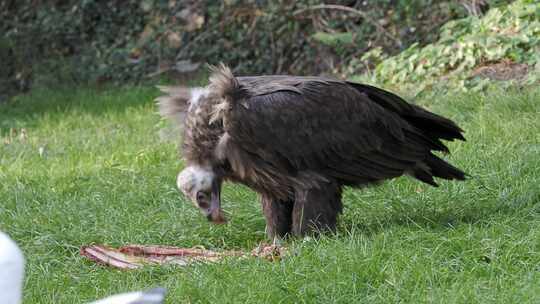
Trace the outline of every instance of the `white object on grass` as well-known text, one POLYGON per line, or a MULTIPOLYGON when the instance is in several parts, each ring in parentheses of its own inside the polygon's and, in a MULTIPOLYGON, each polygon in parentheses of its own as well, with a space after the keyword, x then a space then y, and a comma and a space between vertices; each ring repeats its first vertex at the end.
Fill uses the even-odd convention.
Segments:
POLYGON ((24 275, 24 257, 17 244, 4 233, 0 231, 0 299, 2 304, 17 304, 21 303, 22 293, 22 287, 24 275))
POLYGON ((89 303, 91 304, 159 304, 163 303, 165 296, 166 290, 163 288, 155 288, 150 290, 142 292, 133 292, 120 294, 111 296, 97 301, 89 303))

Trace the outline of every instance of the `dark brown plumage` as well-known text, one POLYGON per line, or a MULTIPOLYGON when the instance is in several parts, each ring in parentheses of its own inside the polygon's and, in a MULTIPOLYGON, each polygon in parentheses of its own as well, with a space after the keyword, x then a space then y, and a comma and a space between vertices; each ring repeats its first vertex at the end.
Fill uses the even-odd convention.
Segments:
POLYGON ((408 103, 394 94, 371 86, 321 77, 274 76, 234 77, 228 68, 223 66, 214 71, 208 87, 195 93, 177 89, 164 89, 171 95, 159 98, 163 115, 170 116, 187 108, 183 140, 183 155, 189 169, 179 175, 178 184, 181 190, 193 200, 211 220, 222 219, 218 191, 211 192, 207 184, 228 180, 245 184, 259 193, 267 223, 267 232, 271 237, 289 234, 302 235, 308 232, 334 228, 342 208, 341 195, 343 185, 358 187, 407 174, 436 187, 435 178, 464 180, 464 173, 435 155, 431 151, 449 152, 441 140, 464 139, 460 128, 450 120, 408 103), (203 199, 202 194, 210 191, 209 198, 203 199))

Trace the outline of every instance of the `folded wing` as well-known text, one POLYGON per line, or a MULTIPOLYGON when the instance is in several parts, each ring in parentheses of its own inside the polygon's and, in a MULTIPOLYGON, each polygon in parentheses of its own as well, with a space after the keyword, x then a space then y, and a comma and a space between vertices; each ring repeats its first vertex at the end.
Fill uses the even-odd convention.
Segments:
POLYGON ((433 175, 449 179, 464 179, 464 173, 432 154, 431 150, 448 152, 441 139, 462 139, 461 131, 452 121, 407 103, 395 95, 372 87, 329 79, 314 77, 262 76, 258 77, 238 77, 236 92, 231 92, 230 110, 226 114, 225 130, 236 144, 248 153, 255 155, 278 168, 284 168, 293 174, 306 170, 315 171, 349 185, 359 185, 394 177, 408 173, 425 182, 435 185, 433 175))

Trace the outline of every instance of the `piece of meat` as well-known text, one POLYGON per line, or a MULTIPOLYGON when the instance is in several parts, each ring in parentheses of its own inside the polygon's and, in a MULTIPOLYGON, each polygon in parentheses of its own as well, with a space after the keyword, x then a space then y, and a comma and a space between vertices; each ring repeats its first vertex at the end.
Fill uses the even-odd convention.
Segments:
POLYGON ((227 251, 219 252, 208 250, 201 248, 185 248, 166 246, 138 245, 127 245, 116 249, 105 245, 91 245, 81 247, 80 252, 81 255, 99 264, 110 266, 121 269, 135 269, 140 268, 146 265, 154 265, 171 264, 183 266, 199 262, 217 262, 227 257, 233 257, 244 258, 250 256, 264 258, 272 261, 277 260, 286 252, 285 248, 277 245, 262 245, 253 250, 250 254, 239 251, 227 251))

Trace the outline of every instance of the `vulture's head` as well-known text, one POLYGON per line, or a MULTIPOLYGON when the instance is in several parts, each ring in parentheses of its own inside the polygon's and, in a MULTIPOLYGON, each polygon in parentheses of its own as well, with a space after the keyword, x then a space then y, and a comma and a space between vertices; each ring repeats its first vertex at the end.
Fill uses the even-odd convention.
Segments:
POLYGON ((217 223, 224 223, 226 220, 221 209, 221 201, 220 195, 222 179, 214 173, 211 169, 198 166, 188 166, 178 174, 177 181, 177 185, 184 195, 189 198, 200 211, 206 216, 208 220, 217 223))

